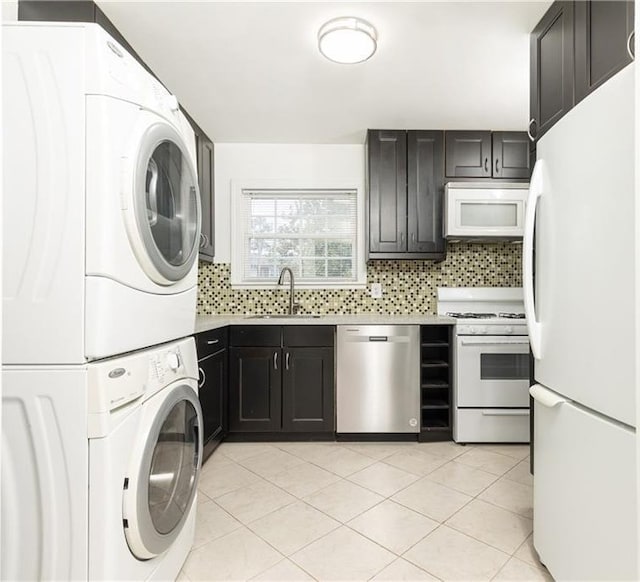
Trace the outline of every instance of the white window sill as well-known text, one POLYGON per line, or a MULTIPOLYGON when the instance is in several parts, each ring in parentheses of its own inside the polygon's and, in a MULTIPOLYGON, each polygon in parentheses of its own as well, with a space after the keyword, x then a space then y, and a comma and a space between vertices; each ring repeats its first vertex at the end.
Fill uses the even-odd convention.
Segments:
MULTIPOLYGON (((366 282, 359 282, 340 283, 295 283, 295 290, 320 290, 343 289, 365 289, 367 286, 366 282)), ((257 283, 231 283, 231 288, 235 290, 256 289, 287 290, 289 289, 288 279, 284 284, 278 285, 275 283, 267 283, 263 282, 257 283)))

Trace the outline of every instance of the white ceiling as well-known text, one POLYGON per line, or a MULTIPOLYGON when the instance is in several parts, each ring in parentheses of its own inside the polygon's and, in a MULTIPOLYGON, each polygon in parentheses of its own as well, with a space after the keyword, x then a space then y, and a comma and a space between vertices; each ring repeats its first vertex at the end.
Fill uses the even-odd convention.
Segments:
POLYGON ((148 1, 142 2, 98 0, 98 4, 143 58, 215 142, 298 143, 363 143, 366 128, 461 129, 524 130, 528 121, 529 61, 529 34, 551 2, 187 2, 148 1), (379 32, 378 50, 371 60, 357 65, 339 65, 325 60, 316 49, 316 32, 325 21, 341 15, 357 15, 371 22, 379 32))

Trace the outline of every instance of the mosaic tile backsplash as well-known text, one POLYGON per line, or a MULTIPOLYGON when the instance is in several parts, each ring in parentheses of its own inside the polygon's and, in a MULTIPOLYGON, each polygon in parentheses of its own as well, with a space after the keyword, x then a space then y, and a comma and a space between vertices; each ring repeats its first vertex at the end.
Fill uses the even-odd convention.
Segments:
MULTIPOLYGON (((300 313, 329 314, 333 315, 370 313, 379 314, 436 314, 436 288, 441 287, 521 287, 521 245, 509 243, 475 244, 449 244, 446 260, 440 263, 410 260, 382 260, 370 261, 367 266, 367 287, 363 289, 344 289, 296 290, 296 301, 301 304, 300 313), (380 282, 383 288, 383 297, 379 299, 370 298, 370 284, 380 282)), ((289 299, 288 285, 278 288, 260 289, 232 289, 230 283, 230 264, 199 263, 199 287, 197 311, 199 315, 286 313, 289 299)))

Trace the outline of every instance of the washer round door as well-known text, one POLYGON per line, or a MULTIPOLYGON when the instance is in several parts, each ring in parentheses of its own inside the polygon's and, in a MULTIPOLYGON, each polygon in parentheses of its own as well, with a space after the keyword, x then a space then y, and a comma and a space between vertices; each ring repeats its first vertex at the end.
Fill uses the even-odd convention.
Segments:
POLYGON ((139 559, 150 559, 166 551, 180 534, 194 502, 202 457, 202 413, 197 395, 193 388, 183 383, 177 383, 173 388, 169 387, 143 404, 143 417, 140 434, 146 437, 143 445, 135 448, 129 477, 125 479, 123 503, 123 522, 127 542, 132 553, 139 559))
POLYGON ((159 285, 170 285, 180 281, 189 273, 198 257, 201 217, 200 197, 196 172, 183 139, 176 129, 166 122, 155 119, 151 121, 143 115, 145 129, 138 133, 135 141, 137 149, 136 158, 131 169, 132 173, 130 187, 133 199, 126 204, 127 226, 129 236, 135 255, 148 276, 159 285))

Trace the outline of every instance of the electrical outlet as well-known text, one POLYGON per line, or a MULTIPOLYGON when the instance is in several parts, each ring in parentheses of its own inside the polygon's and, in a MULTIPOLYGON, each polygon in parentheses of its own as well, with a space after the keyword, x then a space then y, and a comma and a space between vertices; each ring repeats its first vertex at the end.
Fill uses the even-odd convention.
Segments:
POLYGON ((382 298, 383 292, 381 283, 372 283, 371 286, 371 291, 370 293, 372 298, 382 298))

